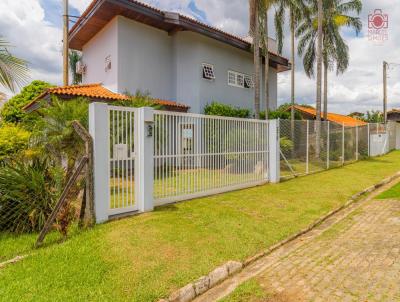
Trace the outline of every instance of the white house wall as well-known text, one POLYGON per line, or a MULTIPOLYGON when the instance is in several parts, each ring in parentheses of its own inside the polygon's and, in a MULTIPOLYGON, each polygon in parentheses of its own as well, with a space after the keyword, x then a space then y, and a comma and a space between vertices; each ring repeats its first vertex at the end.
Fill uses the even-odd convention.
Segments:
POLYGON ((117 18, 114 18, 83 47, 83 60, 87 67, 86 72, 83 77, 83 83, 102 83, 107 88, 113 91, 118 91, 118 25, 117 18), (111 69, 107 71, 105 69, 105 59, 109 56, 111 60, 111 69))
POLYGON ((171 100, 175 99, 174 79, 175 75, 173 66, 172 43, 172 39, 167 32, 148 26, 120 16, 118 17, 119 31, 119 82, 118 89, 120 93, 127 91, 134 93, 138 90, 144 92, 148 91, 152 97, 163 99, 171 100))
MULTIPOLYGON (((134 21, 121 16, 114 19, 87 44, 83 48, 84 61, 87 65, 87 72, 84 78, 84 83, 95 83, 99 82, 113 91, 122 93, 127 92, 134 93, 138 90, 150 93, 152 97, 161 99, 172 100, 186 104, 191 107, 190 112, 203 113, 205 105, 215 101, 253 110, 254 89, 241 88, 228 85, 228 71, 230 70, 253 76, 253 54, 193 32, 186 31, 178 32, 171 36, 166 32, 134 21), (202 78, 202 63, 213 64, 216 78, 211 82, 202 78), (112 70, 105 72, 104 59, 110 55, 112 62, 112 70)), ((275 69, 270 68, 270 109, 276 108, 277 92, 277 74, 275 69)), ((260 104, 264 108, 263 97, 260 104)))
MULTIPOLYGON (((202 113, 206 104, 215 101, 239 107, 253 109, 254 89, 241 88, 228 85, 228 71, 231 70, 245 74, 252 75, 254 71, 252 54, 206 37, 190 32, 180 32, 175 36, 177 69, 178 73, 177 80, 177 97, 179 101, 189 105, 192 112, 202 113), (205 63, 213 65, 216 79, 211 81, 202 78, 202 64, 205 63)), ((277 71, 271 68, 269 73, 270 79, 270 109, 276 108, 277 94, 277 71)), ((262 101, 262 109, 265 105, 262 101)))

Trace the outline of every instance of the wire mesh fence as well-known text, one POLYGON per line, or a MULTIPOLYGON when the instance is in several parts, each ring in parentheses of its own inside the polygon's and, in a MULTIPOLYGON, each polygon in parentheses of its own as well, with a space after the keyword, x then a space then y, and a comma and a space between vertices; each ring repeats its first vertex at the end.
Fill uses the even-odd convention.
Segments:
POLYGON ((281 160, 280 161, 281 175, 282 179, 303 175, 328 169, 344 165, 370 156, 374 156, 384 154, 396 148, 396 124, 391 122, 387 124, 362 124, 353 126, 326 121, 320 122, 320 135, 318 135, 318 126, 317 121, 311 120, 280 120, 279 124, 281 160))

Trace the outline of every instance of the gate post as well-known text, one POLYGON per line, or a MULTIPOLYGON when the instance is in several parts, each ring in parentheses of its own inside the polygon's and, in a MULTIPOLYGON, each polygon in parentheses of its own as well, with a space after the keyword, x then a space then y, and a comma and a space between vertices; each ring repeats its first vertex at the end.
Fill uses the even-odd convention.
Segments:
POLYGON ((151 108, 145 107, 143 108, 139 108, 135 120, 135 150, 136 154, 135 161, 135 198, 138 203, 139 211, 144 212, 152 211, 154 209, 153 194, 154 172, 154 140, 153 136, 154 124, 154 110, 151 108))
POLYGON ((269 123, 269 152, 268 151, 269 157, 269 181, 272 183, 280 183, 280 143, 279 124, 279 120, 270 120, 269 123))
POLYGON ((101 103, 91 103, 89 106, 89 132, 93 139, 93 162, 94 194, 94 203, 96 223, 101 223, 108 220, 108 214, 110 193, 109 182, 109 154, 110 150, 109 143, 109 117, 107 104, 101 103))

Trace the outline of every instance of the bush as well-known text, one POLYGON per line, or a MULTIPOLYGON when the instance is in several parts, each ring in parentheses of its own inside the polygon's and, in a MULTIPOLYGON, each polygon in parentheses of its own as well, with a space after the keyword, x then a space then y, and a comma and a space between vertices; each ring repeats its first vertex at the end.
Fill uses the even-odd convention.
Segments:
POLYGON ((5 159, 16 155, 27 148, 29 140, 31 133, 24 129, 18 126, 11 124, 4 124, 0 129, 0 161, 3 161, 5 159))
POLYGON ((63 172, 61 168, 54 168, 52 163, 47 158, 36 158, 32 160, 22 158, 16 161, 6 161, 5 165, 0 170, 0 231, 6 231, 16 233, 36 232, 41 230, 53 209, 62 189, 62 184, 63 172))
POLYGON ((6 102, 1 110, 0 115, 4 122, 13 123, 18 123, 22 122, 26 118, 30 118, 34 115, 28 115, 21 109, 26 105, 32 101, 48 88, 53 86, 47 82, 35 80, 30 84, 24 87, 20 93, 16 95, 7 102, 6 102))
POLYGON ((250 116, 250 110, 246 109, 236 108, 232 106, 216 102, 212 102, 211 104, 207 104, 204 109, 204 113, 207 115, 223 116, 230 117, 245 118, 249 118, 250 116))
POLYGON ((293 150, 294 146, 293 142, 288 138, 287 137, 284 137, 280 138, 280 145, 281 151, 285 153, 293 150))

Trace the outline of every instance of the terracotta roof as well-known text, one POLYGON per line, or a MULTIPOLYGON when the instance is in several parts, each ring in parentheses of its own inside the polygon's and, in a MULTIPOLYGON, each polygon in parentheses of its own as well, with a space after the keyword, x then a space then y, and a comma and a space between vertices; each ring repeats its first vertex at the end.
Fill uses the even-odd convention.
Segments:
MULTIPOLYGON (((89 84, 77 85, 54 87, 46 89, 43 93, 30 103, 23 108, 24 110, 28 111, 31 109, 35 110, 35 105, 39 103, 39 101, 50 95, 60 96, 77 97, 84 97, 96 100, 113 101, 126 101, 130 99, 129 96, 113 92, 104 87, 98 83, 93 84, 89 84)), ((174 101, 165 100, 153 99, 154 102, 158 104, 163 106, 167 106, 173 108, 186 109, 186 111, 189 107, 183 104, 178 103, 174 101)))
MULTIPOLYGON (((129 11, 137 9, 144 15, 136 21, 144 23, 146 19, 154 17, 159 24, 167 24, 169 30, 173 31, 171 28, 183 29, 187 30, 196 31, 217 40, 222 36, 230 40, 232 45, 251 51, 252 42, 247 39, 222 30, 208 24, 202 22, 186 15, 172 12, 164 11, 137 0, 93 0, 73 26, 70 31, 70 44, 71 48, 75 48, 81 51, 81 46, 77 47, 74 45, 82 45, 83 41, 82 37, 76 37, 76 35, 83 27, 87 21, 94 17, 94 13, 98 8, 103 7, 107 12, 107 18, 111 20, 113 14, 118 15, 125 15, 129 18, 133 18, 129 11), (123 9, 119 8, 114 12, 110 9, 111 5, 115 6, 120 5, 123 9), (169 20, 170 14, 175 14, 178 18, 175 20, 169 20), (135 7, 129 7, 129 4, 135 7), (155 16, 148 16, 152 14, 155 16)), ((272 56, 270 59, 276 59, 281 71, 290 70, 291 65, 288 59, 275 52, 269 51, 272 56)), ((93 35, 101 28, 97 21, 94 26, 90 26, 90 34, 93 35)), ((149 25, 156 26, 154 23, 150 22, 149 25)), ((106 21, 102 16, 101 22, 106 21)))
MULTIPOLYGON (((327 116, 327 120, 341 125, 343 124, 348 127, 352 127, 359 126, 367 125, 367 123, 358 119, 349 116, 333 113, 328 113, 327 116)), ((316 117, 316 109, 312 108, 295 105, 294 108, 299 111, 313 116, 316 117)), ((321 114, 321 119, 322 117, 322 112, 321 114)))

